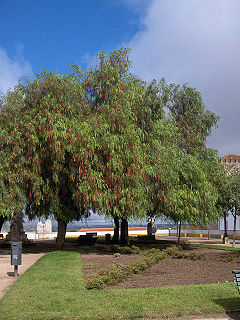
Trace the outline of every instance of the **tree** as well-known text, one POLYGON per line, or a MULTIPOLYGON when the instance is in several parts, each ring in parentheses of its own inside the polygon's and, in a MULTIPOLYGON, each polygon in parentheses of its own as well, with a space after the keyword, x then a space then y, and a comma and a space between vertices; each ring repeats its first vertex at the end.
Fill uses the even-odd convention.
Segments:
POLYGON ((134 93, 134 84, 128 72, 129 64, 126 50, 114 51, 108 59, 104 53, 100 54, 100 64, 91 68, 84 74, 77 65, 73 66, 73 73, 69 76, 64 76, 54 73, 43 72, 32 79, 18 85, 13 92, 9 92, 4 99, 3 109, 6 115, 6 126, 9 135, 13 134, 12 141, 5 146, 10 157, 9 162, 13 164, 11 170, 12 176, 9 182, 18 187, 21 193, 21 209, 25 205, 27 214, 46 215, 53 214, 58 222, 58 247, 62 247, 66 230, 66 224, 73 219, 79 219, 87 208, 98 209, 104 212, 109 212, 121 220, 123 233, 122 242, 127 242, 127 221, 134 213, 138 215, 144 209, 144 193, 142 173, 144 169, 144 151, 142 147, 142 133, 137 126, 133 111, 138 92, 134 93))
POLYGON ((231 211, 234 218, 234 225, 233 240, 233 244, 235 244, 236 229, 236 225, 237 215, 239 215, 240 207, 240 174, 239 170, 235 170, 231 172, 231 173, 228 177, 227 185, 230 191, 230 199, 231 211))
MULTIPOLYGON (((205 163, 199 156, 202 151, 206 149, 205 144, 206 137, 210 133, 212 125, 217 121, 217 117, 210 112, 205 111, 200 94, 194 89, 172 85, 167 86, 163 79, 158 86, 154 80, 149 86, 145 86, 145 89, 149 94, 145 100, 144 106, 140 106, 137 114, 139 119, 138 124, 146 132, 145 139, 145 143, 149 145, 148 162, 151 168, 147 176, 147 187, 149 200, 148 215, 167 216, 180 223, 186 221, 193 223, 208 221, 217 217, 218 211, 216 207, 218 198, 218 194, 215 186, 210 182, 208 172, 205 163), (164 107, 170 108, 170 116, 164 116, 164 107), (199 126, 194 124, 193 118, 198 117, 199 126), (187 129, 192 130, 191 136, 186 136, 187 129), (203 130, 199 129, 201 124, 207 128, 203 130), (188 126, 182 130, 181 125, 188 126), (182 107, 178 107, 181 101, 182 107), (195 126, 193 130, 190 126, 195 126)), ((142 87, 144 91, 144 85, 142 87)))
MULTIPOLYGON (((1 118, 4 123, 4 128, 10 138, 7 142, 2 139, 0 148, 8 154, 6 174, 3 178, 6 185, 14 186, 16 191, 13 195, 16 204, 16 195, 20 195, 18 205, 22 210, 24 206, 39 215, 46 215, 53 214, 58 222, 58 235, 57 242, 59 249, 63 245, 66 229, 66 224, 73 219, 79 219, 84 212, 85 208, 94 208, 96 204, 101 205, 101 197, 99 197, 98 191, 102 184, 102 180, 94 166, 98 162, 94 155, 95 143, 92 132, 92 117, 81 111, 86 104, 87 95, 81 82, 73 76, 62 76, 55 73, 44 72, 31 79, 15 87, 14 91, 8 93, 4 99, 1 118), (98 183, 94 184, 95 179, 98 183)), ((4 132, 2 129, 2 137, 4 132)))
POLYGON ((228 169, 230 169, 226 167, 221 163, 220 159, 216 157, 216 151, 212 150, 205 150, 201 155, 206 166, 206 169, 208 173, 210 182, 216 187, 218 194, 218 198, 216 206, 219 212, 220 210, 220 214, 224 219, 224 243, 227 236, 228 238, 228 228, 227 223, 228 211, 232 209, 231 196, 232 198, 231 192, 231 188, 229 188, 228 169))
POLYGON ((215 187, 210 183, 203 163, 199 157, 200 151, 204 149, 205 140, 218 118, 213 114, 205 110, 199 93, 194 89, 184 86, 166 85, 163 80, 158 86, 155 80, 148 84, 129 73, 130 62, 127 48, 112 52, 108 57, 105 53, 99 53, 99 62, 84 73, 77 64, 73 66, 73 73, 68 76, 45 72, 19 85, 3 98, 1 138, 1 166, 3 167, 2 188, 12 188, 11 198, 3 200, 5 205, 12 202, 13 209, 18 205, 21 209, 25 206, 27 212, 46 216, 52 213, 58 221, 58 246, 62 247, 64 241, 67 223, 82 216, 88 208, 97 209, 114 218, 116 225, 121 221, 121 242, 127 243, 128 220, 132 217, 146 217, 155 213, 173 218, 177 221, 187 220, 193 222, 206 219, 213 214, 217 197, 215 187), (165 106, 169 108, 171 115, 167 116, 164 111, 165 106), (5 131, 8 138, 4 141, 5 131), (4 157, 5 152, 9 158, 4 157))
MULTIPOLYGON (((6 109, 7 97, 1 95, 0 102, 0 195, 1 199, 0 204, 0 231, 4 222, 12 217, 14 212, 21 212, 22 208, 22 203, 23 193, 21 188, 21 184, 19 180, 19 173, 21 166, 23 162, 21 157, 16 149, 15 142, 18 141, 19 143, 19 137, 16 133, 15 123, 16 115, 14 111, 14 106, 9 107, 7 111, 6 109), (14 159, 14 155, 17 154, 14 159)), ((18 93, 9 92, 8 96, 12 101, 15 105, 15 99, 18 99, 19 97, 18 93)))
POLYGON ((206 110, 200 93, 196 89, 192 88, 186 84, 182 86, 173 84, 167 85, 164 79, 162 79, 161 84, 163 98, 170 113, 176 121, 180 134, 178 143, 182 150, 188 154, 198 156, 201 150, 205 148, 206 139, 211 133, 213 126, 216 126, 219 119, 213 112, 206 110))
POLYGON ((115 226, 115 235, 114 240, 118 242, 119 230, 119 220, 121 220, 121 243, 126 244, 128 241, 128 221, 131 216, 138 216, 144 213, 145 199, 143 173, 145 169, 145 151, 143 147, 143 133, 137 125, 137 119, 134 111, 139 95, 134 79, 129 73, 130 62, 128 58, 128 50, 124 49, 112 52, 108 57, 105 53, 99 53, 99 64, 89 70, 85 76, 85 83, 89 98, 90 109, 95 118, 95 128, 97 128, 96 138, 98 145, 96 152, 99 162, 96 170, 100 173, 104 183, 104 187, 102 191, 104 202, 101 210, 106 214, 110 215, 114 218, 115 226))

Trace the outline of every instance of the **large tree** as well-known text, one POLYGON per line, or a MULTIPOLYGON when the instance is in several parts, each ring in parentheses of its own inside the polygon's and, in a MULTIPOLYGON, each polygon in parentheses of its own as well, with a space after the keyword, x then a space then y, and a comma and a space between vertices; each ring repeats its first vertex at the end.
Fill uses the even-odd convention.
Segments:
POLYGON ((166 85, 163 80, 159 85, 154 81, 148 84, 129 73, 130 62, 126 48, 113 52, 108 56, 104 53, 99 54, 99 62, 84 73, 77 64, 73 66, 73 73, 68 76, 62 76, 56 73, 43 72, 32 79, 20 84, 3 98, 1 114, 1 159, 2 175, 0 181, 1 192, 10 187, 13 193, 6 195, 2 205, 9 210, 8 203, 12 204, 12 209, 25 206, 27 212, 42 215, 53 214, 59 224, 58 243, 59 248, 63 245, 67 223, 74 219, 79 219, 89 207, 113 216, 116 223, 122 221, 122 242, 127 243, 127 223, 130 217, 144 217, 155 214, 168 216, 180 221, 187 220, 194 222, 212 214, 217 195, 213 185, 209 181, 205 168, 199 157, 200 152, 204 149, 206 139, 217 119, 214 114, 205 110, 200 94, 194 89, 184 86, 166 85), (166 106, 170 111, 170 116, 163 113, 166 106))
POLYGON ((228 209, 230 209, 232 213, 234 220, 234 227, 233 238, 233 242, 235 245, 236 228, 237 216, 239 215, 240 211, 240 174, 239 169, 234 169, 227 177, 227 187, 230 193, 229 200, 229 205, 228 209))
MULTIPOLYGON (((95 148, 95 140, 92 131, 93 124, 91 116, 82 112, 87 100, 87 94, 81 81, 77 81, 75 76, 62 76, 55 73, 43 72, 32 79, 15 87, 14 91, 8 93, 3 101, 2 116, 9 140, 1 140, 1 149, 8 154, 8 167, 3 178, 5 186, 13 186, 17 189, 19 198, 17 203, 16 198, 17 192, 13 193, 14 200, 13 207, 17 205, 22 209, 26 204, 26 209, 39 215, 47 215, 52 214, 58 222, 58 247, 62 247, 66 230, 66 224, 73 219, 79 219, 84 212, 85 208, 92 208, 97 205, 101 205, 101 198, 96 191, 101 187, 102 181, 93 165, 97 160, 94 154, 95 148), (92 183, 97 180, 97 184, 92 183)), ((4 203, 9 203, 8 199, 4 199, 4 203)))
POLYGON ((90 109, 95 118, 96 138, 98 145, 96 152, 99 162, 96 170, 99 171, 104 181, 104 188, 102 191, 105 200, 101 209, 106 214, 111 215, 115 222, 115 241, 118 241, 119 219, 121 222, 121 242, 125 245, 128 241, 128 222, 129 218, 134 216, 138 217, 145 214, 146 208, 146 201, 143 176, 146 169, 145 157, 146 153, 146 149, 144 149, 143 138, 144 134, 137 124, 137 118, 135 114, 136 102, 139 98, 140 92, 137 90, 135 80, 129 72, 130 63, 128 57, 128 50, 122 49, 113 52, 108 56, 104 53, 99 54, 99 63, 88 71, 85 76, 85 83, 89 97, 90 109))
POLYGON ((180 133, 178 144, 185 153, 197 156, 205 146, 207 137, 211 134, 213 127, 217 125, 219 118, 216 114, 206 109, 200 92, 186 84, 182 86, 173 84, 167 85, 164 79, 161 80, 161 88, 163 99, 168 110, 175 120, 180 133))
POLYGON ((162 215, 170 217, 176 221, 187 221, 192 223, 203 222, 208 223, 208 221, 215 220, 219 213, 219 208, 218 204, 219 196, 216 185, 212 183, 206 161, 201 156, 203 152, 208 153, 205 145, 207 136, 211 133, 212 126, 216 125, 218 118, 215 114, 205 109, 200 93, 186 85, 181 87, 173 84, 168 86, 163 79, 158 86, 154 80, 148 85, 141 83, 142 90, 145 90, 146 94, 143 100, 143 104, 139 106, 137 115, 139 119, 138 124, 146 133, 145 138, 145 143, 149 145, 148 161, 151 165, 151 169, 147 175, 147 193, 149 197, 149 204, 148 211, 149 215, 162 215), (170 114, 166 117, 163 110, 169 110, 170 114))
POLYGON ((58 222, 59 230, 57 239, 59 248, 63 245, 67 222, 73 219, 79 219, 86 208, 98 209, 106 213, 110 213, 122 221, 122 242, 127 242, 127 220, 133 215, 138 215, 144 211, 144 199, 143 174, 145 157, 142 142, 143 133, 136 124, 137 120, 134 111, 138 93, 135 89, 134 81, 128 72, 129 63, 126 49, 113 52, 108 58, 104 53, 99 55, 99 64, 91 68, 84 74, 77 65, 73 66, 73 73, 69 76, 64 76, 54 73, 43 72, 25 83, 21 83, 5 96, 3 106, 8 134, 13 140, 5 146, 9 156, 9 162, 12 166, 12 177, 7 176, 8 181, 19 188, 21 198, 20 209, 24 206, 28 214, 46 215, 53 214, 58 222))

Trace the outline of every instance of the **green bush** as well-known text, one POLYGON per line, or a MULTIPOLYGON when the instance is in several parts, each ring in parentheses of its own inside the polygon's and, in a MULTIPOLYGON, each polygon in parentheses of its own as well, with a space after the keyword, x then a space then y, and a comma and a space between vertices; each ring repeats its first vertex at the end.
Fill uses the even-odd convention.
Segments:
POLYGON ((156 255, 155 260, 156 258, 156 262, 158 262, 163 259, 167 257, 169 255, 165 252, 161 252, 160 254, 156 255))
POLYGON ((230 254, 228 256, 227 254, 226 261, 229 262, 230 262, 234 260, 234 256, 230 254))
POLYGON ((187 258, 193 260, 200 260, 206 257, 205 256, 204 254, 194 253, 190 253, 190 254, 185 256, 185 258, 187 258))
POLYGON ((105 281, 100 277, 95 277, 93 278, 87 282, 86 287, 86 288, 90 290, 91 289, 105 289, 103 288, 107 285, 103 282, 105 281))
POLYGON ((179 245, 173 245, 169 247, 168 247, 165 249, 163 250, 169 255, 174 256, 178 256, 181 251, 182 251, 182 247, 179 245))
POLYGON ((139 254, 141 252, 140 248, 133 245, 134 246, 126 246, 112 245, 108 245, 110 246, 106 246, 105 249, 107 252, 111 252, 123 254, 139 254))
POLYGON ((150 248, 152 249, 147 249, 146 253, 144 254, 149 255, 156 255, 160 253, 160 249, 154 248, 150 248))
POLYGON ((114 253, 115 258, 116 257, 120 257, 120 253, 119 252, 115 252, 117 253, 114 253))
MULTIPOLYGON (((161 251, 158 249, 148 249, 144 258, 138 261, 131 264, 119 265, 118 264, 113 266, 109 269, 105 269, 100 271, 96 276, 87 282, 86 289, 103 289, 105 286, 112 285, 122 282, 128 277, 141 271, 146 270, 154 264, 168 256, 168 254, 175 255, 179 252, 179 246, 173 246, 161 251)), ((129 247, 121 247, 126 249, 123 250, 129 253, 129 247)), ((110 250, 112 250, 113 246, 110 246, 110 250)), ((130 248, 131 250, 135 250, 134 248, 130 248)), ((113 249, 116 250, 116 245, 113 249)))

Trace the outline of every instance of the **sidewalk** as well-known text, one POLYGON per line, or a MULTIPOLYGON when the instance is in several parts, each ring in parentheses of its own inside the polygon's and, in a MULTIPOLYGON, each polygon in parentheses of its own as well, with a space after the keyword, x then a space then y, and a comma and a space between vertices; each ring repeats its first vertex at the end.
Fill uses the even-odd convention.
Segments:
MULTIPOLYGON (((13 276, 14 266, 11 265, 11 255, 9 254, 1 254, 0 257, 0 299, 1 299, 9 288, 9 287, 18 279, 13 276)), ((27 254, 22 254, 22 263, 23 264, 18 267, 18 271, 19 275, 21 275, 32 265, 40 258, 46 253, 39 253, 35 254, 29 253, 27 254)))
MULTIPOLYGON (((230 242, 232 243, 228 244, 224 244, 222 239, 213 238, 207 239, 209 238, 199 237, 180 237, 180 242, 183 242, 193 244, 208 244, 221 246, 233 248, 232 241, 231 239, 230 242)), ((156 236, 156 239, 159 240, 168 240, 177 242, 177 237, 175 236, 156 236)), ((239 248, 240 248, 240 241, 238 240, 237 239, 234 247, 239 248)), ((240 318, 238 319, 240 320, 240 318)))

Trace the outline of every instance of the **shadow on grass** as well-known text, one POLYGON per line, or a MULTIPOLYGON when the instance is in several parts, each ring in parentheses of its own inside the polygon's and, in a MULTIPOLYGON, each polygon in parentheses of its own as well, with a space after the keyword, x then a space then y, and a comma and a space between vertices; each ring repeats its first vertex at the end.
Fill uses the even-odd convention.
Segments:
POLYGON ((239 320, 240 318, 240 297, 235 297, 237 298, 218 299, 214 299, 213 301, 224 309, 226 314, 230 319, 239 320), (228 311, 231 310, 233 311, 228 311))
MULTIPOLYGON (((104 238, 97 241, 96 245, 78 245, 75 238, 67 238, 64 245, 63 250, 78 251, 81 253, 88 253, 107 254, 107 250, 105 249, 108 245, 105 244, 105 240, 104 238)), ((44 253, 51 252, 56 250, 56 240, 50 240, 44 239, 46 240, 35 240, 32 242, 27 243, 23 243, 23 247, 22 251, 24 254, 37 253, 44 253)), ((143 251, 147 249, 153 248, 157 248, 161 250, 176 243, 176 241, 158 239, 151 243, 142 244, 137 242, 137 238, 133 237, 128 238, 130 241, 129 246, 134 245, 138 247, 143 251)), ((4 240, 0 240, 0 255, 7 255, 11 254, 11 243, 4 240)), ((181 244, 184 250, 194 250, 196 249, 186 244, 181 244)), ((109 254, 112 254, 111 251, 109 254)))

